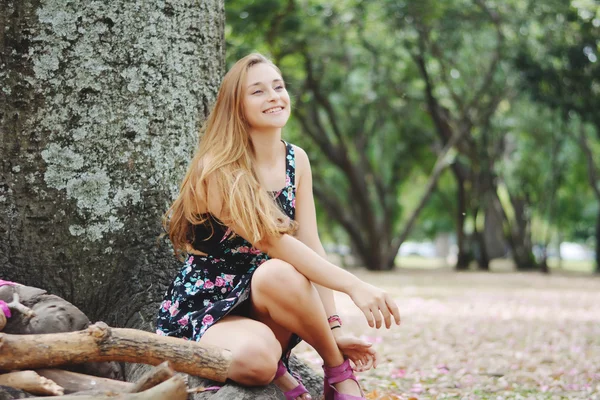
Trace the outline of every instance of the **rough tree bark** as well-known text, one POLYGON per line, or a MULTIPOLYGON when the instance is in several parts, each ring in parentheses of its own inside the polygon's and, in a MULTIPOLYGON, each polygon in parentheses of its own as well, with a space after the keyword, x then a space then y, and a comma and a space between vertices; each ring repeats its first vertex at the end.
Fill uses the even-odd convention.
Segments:
POLYGON ((178 266, 165 243, 157 240, 161 232, 160 218, 176 190, 197 140, 198 127, 215 95, 224 69, 224 1, 217 0, 149 2, 120 0, 108 2, 45 0, 0 0, 0 159, 0 277, 49 290, 74 304, 92 320, 103 320, 112 325, 148 329, 153 325, 158 301, 178 266))
MULTIPOLYGON (((197 141, 198 129, 215 97, 224 69, 224 0, 146 2, 140 0, 124 1, 0 0, 0 253, 0 277, 44 289, 75 304, 93 321, 102 320, 112 325, 148 330, 153 327, 159 300, 179 266, 166 243, 157 239, 161 232, 160 218, 174 195, 197 141)), ((279 394, 268 397, 267 391, 278 393, 275 388, 247 390, 228 385, 222 391, 235 391, 235 398, 278 398, 279 394)), ((147 369, 139 368, 128 373, 127 378, 133 380, 147 369)))

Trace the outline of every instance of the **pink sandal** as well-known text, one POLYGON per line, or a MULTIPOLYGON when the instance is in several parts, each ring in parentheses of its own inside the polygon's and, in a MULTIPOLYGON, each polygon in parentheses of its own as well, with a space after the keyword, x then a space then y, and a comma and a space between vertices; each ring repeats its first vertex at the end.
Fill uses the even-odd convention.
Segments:
MULTIPOLYGON (((307 389, 302 385, 304 384, 300 383, 295 388, 289 391, 284 393, 286 400, 294 400, 298 397, 306 393, 309 393, 307 389)), ((274 379, 277 379, 283 376, 288 370, 284 364, 280 359, 278 366, 276 374, 274 379)), ((298 377, 294 377, 297 379, 298 381, 298 377)))
POLYGON ((354 375, 349 359, 346 359, 341 365, 334 367, 329 367, 323 366, 325 378, 324 391, 324 400, 365 400, 364 393, 360 387, 357 379, 354 375), (362 397, 339 393, 332 384, 341 382, 348 379, 351 379, 355 381, 359 387, 362 397))

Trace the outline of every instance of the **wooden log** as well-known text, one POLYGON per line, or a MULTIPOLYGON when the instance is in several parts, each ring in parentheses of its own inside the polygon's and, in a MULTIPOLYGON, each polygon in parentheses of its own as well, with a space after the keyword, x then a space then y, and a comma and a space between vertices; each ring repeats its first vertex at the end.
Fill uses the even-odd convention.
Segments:
POLYGON ((53 381, 40 375, 33 371, 17 371, 0 375, 0 385, 7 386, 22 390, 37 395, 64 395, 64 389, 53 381))
POLYGON ((144 391, 161 383, 169 379, 174 376, 175 372, 170 366, 170 362, 166 361, 153 368, 144 374, 133 386, 129 388, 128 392, 135 393, 144 391))
POLYGON ((176 375, 168 380, 150 389, 140 393, 130 393, 114 395, 114 393, 101 394, 97 393, 92 395, 75 395, 46 397, 35 397, 31 399, 40 400, 168 400, 187 400, 187 387, 184 379, 181 375, 176 375))
POLYGON ((65 394, 87 391, 97 390, 103 392, 109 392, 124 393, 132 391, 135 384, 127 382, 93 376, 64 370, 58 369, 39 369, 34 371, 38 374, 55 382, 59 385, 64 388, 65 394))
POLYGON ((105 323, 99 322, 82 331, 56 334, 24 335, 12 335, 0 332, 0 370, 36 369, 88 362, 107 361, 117 361, 157 365, 166 360, 170 361, 174 370, 224 383, 232 360, 231 351, 213 346, 202 345, 196 342, 177 338, 160 336, 153 333, 133 329, 117 328, 110 328, 105 323))
POLYGON ((7 319, 3 311, 0 308, 0 331, 2 331, 6 325, 7 321, 7 319))

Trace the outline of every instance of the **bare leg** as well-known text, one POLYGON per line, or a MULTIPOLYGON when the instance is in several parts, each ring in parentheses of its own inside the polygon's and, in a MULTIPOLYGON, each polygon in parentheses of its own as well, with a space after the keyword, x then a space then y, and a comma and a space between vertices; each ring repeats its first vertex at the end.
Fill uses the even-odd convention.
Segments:
MULTIPOLYGON (((273 332, 275 336, 280 343, 282 349, 286 349, 291 338, 292 333, 276 323, 271 318, 264 318, 261 322, 268 326, 273 332)), ((284 393, 293 389, 300 383, 289 372, 274 381, 274 382, 284 393)), ((308 392, 296 398, 299 400, 308 400, 312 398, 308 392)), ((251 317, 258 320, 261 316, 257 314, 253 308, 251 317)))
MULTIPOLYGON (((277 364, 281 356, 283 346, 287 347, 291 333, 276 325, 277 335, 266 325, 253 319, 236 316, 227 316, 208 329, 199 342, 229 349, 234 357, 229 372, 228 378, 241 384, 250 386, 261 385, 266 385, 272 382, 276 372, 277 364)), ((283 392, 291 390, 299 384, 289 373, 274 381, 283 392)), ((311 398, 307 393, 297 398, 299 400, 307 400, 311 398)))
POLYGON ((277 365, 282 353, 282 348, 271 329, 261 322, 248 318, 237 316, 227 316, 208 329, 200 339, 199 343, 213 345, 228 349, 232 352, 233 359, 229 371, 228 378, 243 385, 254 386, 267 385, 272 381, 276 373, 277 365))
MULTIPOLYGON (((285 331, 296 333, 319 353, 326 366, 336 366, 342 364, 344 359, 338 347, 328 324, 324 308, 319 296, 311 282, 291 265, 280 260, 272 259, 262 264, 254 273, 251 283, 252 287, 251 298, 254 316, 271 328, 274 333, 278 331, 277 326, 282 327, 285 331)), ((353 380, 346 380, 335 385, 339 392, 359 396, 361 391, 353 380)))

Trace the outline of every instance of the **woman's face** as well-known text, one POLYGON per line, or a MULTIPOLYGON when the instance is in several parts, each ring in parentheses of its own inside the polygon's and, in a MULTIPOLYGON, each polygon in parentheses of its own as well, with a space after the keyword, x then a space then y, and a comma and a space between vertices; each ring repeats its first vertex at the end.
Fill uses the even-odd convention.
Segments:
POLYGON ((281 76, 272 66, 266 63, 259 63, 249 68, 245 85, 245 91, 243 103, 245 116, 252 129, 257 130, 263 130, 277 128, 282 128, 286 123, 290 115, 290 99, 281 76))

